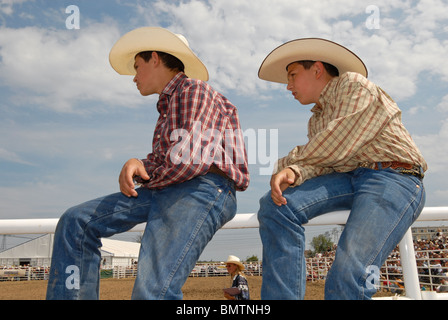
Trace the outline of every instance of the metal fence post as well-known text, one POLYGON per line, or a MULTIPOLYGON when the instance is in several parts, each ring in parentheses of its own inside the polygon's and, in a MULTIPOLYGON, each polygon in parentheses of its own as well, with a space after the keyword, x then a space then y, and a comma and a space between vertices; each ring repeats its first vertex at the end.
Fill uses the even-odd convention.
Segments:
POLYGON ((404 282, 406 292, 406 296, 411 299, 420 300, 422 299, 420 289, 417 267, 411 229, 408 230, 403 238, 399 243, 400 259, 402 265, 404 282))

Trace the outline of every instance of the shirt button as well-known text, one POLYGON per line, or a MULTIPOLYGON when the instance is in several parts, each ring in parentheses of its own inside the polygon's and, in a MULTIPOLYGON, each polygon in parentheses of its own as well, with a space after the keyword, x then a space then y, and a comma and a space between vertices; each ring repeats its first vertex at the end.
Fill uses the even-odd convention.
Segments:
POLYGON ((220 189, 217 190, 219 191, 217 192, 222 193, 222 190, 220 189))

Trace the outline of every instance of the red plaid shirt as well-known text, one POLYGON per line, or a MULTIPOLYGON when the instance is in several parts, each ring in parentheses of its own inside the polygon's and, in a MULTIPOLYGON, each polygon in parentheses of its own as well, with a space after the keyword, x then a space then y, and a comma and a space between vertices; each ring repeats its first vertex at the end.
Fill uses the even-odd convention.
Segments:
POLYGON ((248 187, 249 181, 247 158, 242 131, 240 125, 236 107, 223 96, 214 90, 205 82, 188 78, 184 73, 178 73, 168 84, 160 95, 157 105, 157 109, 160 114, 155 128, 153 140, 153 152, 148 154, 146 159, 142 159, 146 170, 150 177, 150 181, 144 185, 149 188, 162 188, 172 184, 184 182, 197 176, 206 174, 212 164, 222 170, 228 177, 234 181, 237 190, 242 191, 248 187))

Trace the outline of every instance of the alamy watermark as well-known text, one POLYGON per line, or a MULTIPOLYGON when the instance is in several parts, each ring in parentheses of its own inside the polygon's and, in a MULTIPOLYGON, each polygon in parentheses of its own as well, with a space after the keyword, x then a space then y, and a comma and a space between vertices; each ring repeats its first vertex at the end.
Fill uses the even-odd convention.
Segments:
POLYGON ((65 24, 67 29, 80 29, 80 11, 78 6, 74 5, 69 5, 68 7, 67 5, 65 12, 70 15, 66 18, 65 24))
POLYGON ((75 265, 70 265, 66 267, 65 273, 69 275, 66 279, 65 284, 67 289, 70 290, 79 290, 80 288, 80 274, 79 269, 80 268, 75 265))
MULTIPOLYGON (((65 13, 70 15, 66 19, 65 23, 67 29, 80 29, 80 11, 78 5, 70 5, 66 7, 65 13)), ((367 14, 371 14, 367 18, 365 22, 365 26, 370 30, 375 29, 380 29, 380 10, 378 6, 374 5, 370 5, 366 7, 365 12, 367 14)))
POLYGON ((365 26, 370 30, 375 29, 380 29, 380 10, 378 6, 374 5, 369 5, 368 7, 367 5, 365 12, 366 14, 370 14, 367 18, 365 22, 365 26))
POLYGON ((368 275, 366 279, 366 288, 370 290, 373 289, 379 290, 380 271, 379 267, 375 265, 370 265, 366 267, 366 272, 368 275))
POLYGON ((266 129, 247 129, 243 131, 240 129, 229 129, 222 131, 215 129, 202 129, 202 123, 199 121, 194 121, 191 130, 181 129, 176 129, 171 132, 170 141, 174 143, 169 155, 171 162, 176 165, 183 164, 220 164, 224 165, 229 164, 244 164, 246 160, 245 144, 246 146, 248 164, 257 164, 263 166, 259 170, 259 175, 271 175, 277 162, 278 156, 278 129, 269 129, 269 137, 266 129))

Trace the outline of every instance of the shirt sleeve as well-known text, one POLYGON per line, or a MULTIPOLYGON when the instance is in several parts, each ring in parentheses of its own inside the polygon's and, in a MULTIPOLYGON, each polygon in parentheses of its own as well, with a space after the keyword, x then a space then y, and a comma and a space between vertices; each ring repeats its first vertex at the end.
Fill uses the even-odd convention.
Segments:
POLYGON ((372 87, 346 77, 341 79, 332 102, 321 112, 330 112, 330 120, 321 130, 317 129, 320 125, 313 123, 315 115, 310 119, 310 127, 309 142, 305 145, 296 147, 287 156, 278 161, 278 171, 287 167, 292 169, 295 173, 297 178, 293 186, 299 185, 306 180, 319 175, 330 173, 338 166, 342 165, 356 154, 361 148, 375 139, 389 122, 392 116, 378 101, 378 95, 372 91, 372 87))
POLYGON ((237 286, 240 291, 240 294, 236 296, 237 300, 250 300, 249 290, 248 283, 246 278, 240 275, 237 280, 237 286))

